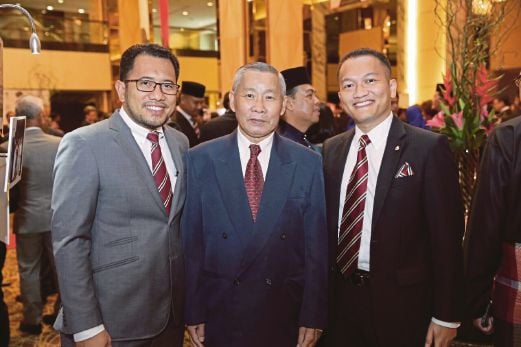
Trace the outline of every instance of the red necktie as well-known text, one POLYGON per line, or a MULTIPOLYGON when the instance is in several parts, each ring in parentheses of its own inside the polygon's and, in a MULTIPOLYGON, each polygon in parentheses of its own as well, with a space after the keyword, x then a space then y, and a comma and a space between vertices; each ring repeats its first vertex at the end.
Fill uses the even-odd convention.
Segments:
POLYGON ((367 190, 368 172, 368 162, 365 148, 371 142, 367 135, 361 135, 359 142, 360 144, 357 155, 357 161, 348 184, 340 228, 338 244, 337 263, 342 274, 348 276, 356 270, 362 232, 364 210, 367 190))
POLYGON ((168 215, 172 204, 172 196, 173 198, 171 183, 161 151, 159 144, 159 136, 157 132, 151 132, 147 135, 147 139, 152 142, 151 152, 152 164, 152 172, 154 179, 155 183, 157 187, 165 208, 168 215))
POLYGON ((261 166, 257 158, 261 150, 259 145, 252 144, 248 147, 250 147, 250 158, 247 164, 244 180, 249 203, 252 215, 254 222, 255 222, 261 199, 264 181, 261 166))

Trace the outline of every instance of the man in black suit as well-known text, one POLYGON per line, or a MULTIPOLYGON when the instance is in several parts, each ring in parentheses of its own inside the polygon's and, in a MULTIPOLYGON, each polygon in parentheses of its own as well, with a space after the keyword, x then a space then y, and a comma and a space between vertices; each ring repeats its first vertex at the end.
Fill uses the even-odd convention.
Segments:
POLYGON ((323 150, 325 173, 330 259, 330 314, 328 346, 410 346, 448 346, 454 337, 461 318, 458 308, 461 298, 462 253, 461 242, 464 226, 462 201, 459 192, 457 172, 446 137, 404 124, 391 113, 391 100, 396 94, 396 81, 392 79, 390 63, 382 53, 369 49, 359 49, 349 53, 341 60, 338 73, 340 101, 344 111, 355 120, 355 128, 325 141, 323 150))
POLYGON ((223 105, 226 111, 223 115, 212 119, 206 123, 201 126, 200 139, 201 143, 206 141, 220 137, 231 133, 237 128, 238 124, 235 114, 235 112, 230 109, 229 104, 229 92, 227 92, 223 99, 223 105))
POLYGON ((196 82, 184 81, 181 88, 180 101, 172 118, 172 123, 168 123, 188 137, 190 147, 196 146, 199 142, 200 129, 199 128, 200 124, 199 123, 202 118, 202 113, 205 102, 204 98, 205 90, 205 85, 196 82))
MULTIPOLYGON (((515 117, 496 128, 488 140, 483 157, 469 222, 467 241, 466 281, 468 310, 473 320, 474 326, 484 333, 489 334, 495 329, 494 339, 497 346, 521 346, 520 290, 521 274, 518 269, 521 258, 521 179, 521 117, 515 117), (492 297, 493 306, 487 310, 495 319, 481 319, 492 297)), ((521 73, 515 81, 521 97, 521 73)))
POLYGON ((319 121, 320 109, 320 101, 317 96, 315 88, 311 84, 310 79, 305 67, 301 66, 281 71, 286 83, 287 88, 286 93, 286 109, 279 124, 278 133, 281 135, 307 147, 312 148, 311 142, 307 139, 306 132, 311 126, 319 121))

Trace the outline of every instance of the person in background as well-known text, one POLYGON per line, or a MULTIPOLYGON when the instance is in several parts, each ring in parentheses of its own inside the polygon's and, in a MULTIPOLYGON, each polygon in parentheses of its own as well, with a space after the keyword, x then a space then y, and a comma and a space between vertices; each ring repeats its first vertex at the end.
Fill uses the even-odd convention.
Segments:
POLYGON ((229 92, 227 92, 223 99, 223 105, 226 111, 223 115, 215 118, 209 121, 202 126, 201 125, 200 140, 201 143, 232 133, 236 129, 238 124, 235 114, 229 107, 229 92))
MULTIPOLYGON (((521 310, 521 273, 518 268, 521 260, 521 186, 521 117, 516 117, 497 126, 488 139, 483 155, 468 225, 466 241, 466 288, 467 308, 476 328, 486 334, 494 333, 495 346, 521 346, 521 320, 519 314, 521 310)), ((521 98, 521 73, 515 80, 521 98)))
POLYGON ((405 112, 406 116, 406 122, 411 125, 417 127, 425 129, 426 127, 426 123, 423 117, 422 109, 418 105, 414 105, 409 107, 408 107, 405 112))
POLYGON ((307 70, 303 66, 288 69, 281 71, 286 83, 286 109, 279 123, 278 132, 280 135, 290 139, 311 149, 313 148, 311 143, 307 138, 306 133, 311 126, 319 122, 320 108, 320 101, 316 94, 316 89, 312 86, 307 70))
POLYGON ((172 116, 171 123, 168 124, 174 127, 186 135, 189 140, 190 147, 193 147, 199 143, 200 133, 200 125, 202 124, 203 110, 205 103, 204 95, 205 93, 205 86, 199 83, 190 81, 183 81, 181 91, 179 104, 176 108, 175 112, 172 116))
POLYGON ((95 123, 98 122, 98 112, 95 106, 91 105, 87 105, 83 110, 84 119, 83 120, 81 124, 81 126, 87 126, 95 123))

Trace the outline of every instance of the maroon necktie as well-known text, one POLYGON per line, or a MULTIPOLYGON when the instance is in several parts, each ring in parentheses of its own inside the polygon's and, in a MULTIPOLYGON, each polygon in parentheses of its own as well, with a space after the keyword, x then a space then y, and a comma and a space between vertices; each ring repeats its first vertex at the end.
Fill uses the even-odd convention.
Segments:
POLYGON ((244 180, 245 182, 245 186, 252 215, 254 222, 255 222, 261 199, 264 181, 261 166, 258 160, 258 156, 261 150, 259 145, 253 144, 249 146, 250 150, 250 158, 247 164, 244 180))
POLYGON ((340 228, 338 244, 337 263, 342 274, 346 276, 350 275, 356 270, 358 262, 358 257, 362 232, 363 220, 367 189, 368 173, 368 162, 365 148, 370 142, 368 135, 361 135, 359 142, 360 145, 357 154, 357 161, 350 178, 346 191, 346 195, 340 228))
POLYGON ((152 164, 152 172, 154 179, 155 183, 157 187, 165 208, 168 215, 172 204, 172 196, 173 198, 171 183, 161 151, 159 144, 159 136, 157 132, 151 132, 147 135, 147 139, 152 142, 151 152, 152 164))

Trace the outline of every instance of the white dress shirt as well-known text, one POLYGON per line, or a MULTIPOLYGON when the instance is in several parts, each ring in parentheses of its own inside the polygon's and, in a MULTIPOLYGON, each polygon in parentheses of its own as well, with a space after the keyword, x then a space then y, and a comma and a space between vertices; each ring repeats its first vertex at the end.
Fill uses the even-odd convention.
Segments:
MULTIPOLYGON (((273 141, 274 131, 268 137, 256 144, 260 146, 261 150, 257 158, 261 166, 264 180, 265 180, 268 168, 270 157, 273 141)), ((250 158, 250 150, 249 146, 252 144, 245 136, 239 127, 237 133, 238 146, 241 164, 243 176, 244 177, 246 170, 247 164, 250 158)))
MULTIPOLYGON (((151 154, 152 142, 147 139, 147 135, 152 130, 139 125, 132 120, 123 108, 120 108, 119 113, 125 123, 130 129, 135 140, 141 150, 150 170, 152 171, 152 163, 151 154)), ((171 181, 172 193, 174 190, 178 174, 167 143, 164 135, 163 128, 161 127, 155 130, 159 136, 159 144, 166 167, 168 173, 171 181)), ((104 325, 102 324, 87 330, 82 331, 73 335, 74 342, 78 342, 86 340, 96 335, 105 330, 104 325)))
MULTIPOLYGON (((366 271, 370 271, 370 248, 372 221, 374 202, 377 180, 385 149, 390 128, 392 123, 393 117, 392 112, 387 118, 371 130, 366 134, 369 138, 371 142, 366 146, 366 153, 368 161, 368 174, 367 191, 364 211, 362 231, 358 261, 358 268, 366 271)), ((356 163, 360 137, 365 134, 356 126, 354 136, 349 149, 341 183, 338 223, 338 227, 337 231, 339 234, 348 183, 350 177, 356 163)), ((445 322, 432 317, 431 321, 443 327, 454 328, 458 328, 461 323, 453 322, 445 322)))

